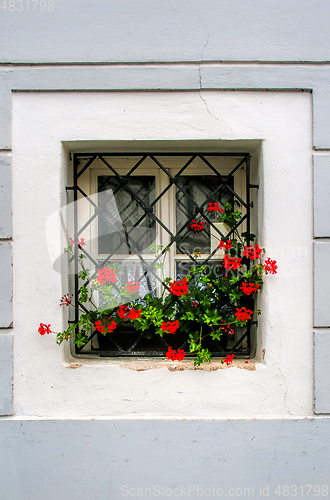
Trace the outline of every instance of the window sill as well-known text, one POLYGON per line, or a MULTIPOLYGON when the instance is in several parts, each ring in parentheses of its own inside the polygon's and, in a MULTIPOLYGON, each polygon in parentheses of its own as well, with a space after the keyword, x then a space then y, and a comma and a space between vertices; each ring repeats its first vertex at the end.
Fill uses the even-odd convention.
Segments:
MULTIPOLYGON (((204 363, 199 366, 194 366, 194 360, 186 360, 177 362, 175 361, 161 360, 163 361, 148 359, 150 360, 136 359, 130 361, 126 360, 118 360, 108 359, 106 364, 109 364, 138 371, 143 371, 155 369, 166 368, 170 371, 198 370, 209 371, 215 371, 219 369, 226 369, 235 368, 244 369, 249 371, 256 370, 256 364, 254 360, 248 360, 248 364, 243 360, 234 360, 232 364, 228 366, 219 360, 214 360, 208 363, 204 363)), ((69 363, 66 367, 71 369, 75 369, 87 364, 99 364, 99 358, 96 360, 84 360, 84 363, 75 362, 69 363)))

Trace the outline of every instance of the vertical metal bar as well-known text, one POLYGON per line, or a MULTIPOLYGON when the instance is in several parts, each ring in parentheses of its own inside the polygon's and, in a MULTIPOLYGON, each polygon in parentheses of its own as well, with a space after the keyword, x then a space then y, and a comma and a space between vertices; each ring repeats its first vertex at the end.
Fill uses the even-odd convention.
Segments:
POLYGON ((247 325, 247 354, 250 355, 251 353, 251 326, 249 322, 247 325))
MULTIPOLYGON (((78 289, 79 291, 78 268, 78 214, 78 208, 77 204, 78 196, 78 167, 79 161, 75 153, 73 156, 73 177, 74 185, 73 183, 74 191, 74 291, 75 313, 75 323, 78 323, 79 319, 78 300, 79 300, 78 289)), ((78 327, 76 327, 75 333, 78 334, 78 327)))
MULTIPOLYGON (((250 203, 251 203, 250 196, 250 154, 246 154, 246 191, 247 213, 247 246, 250 246, 250 234, 251 230, 250 215, 250 208, 251 210, 250 203)), ((248 321, 247 328, 247 344, 248 352, 250 355, 251 337, 251 326, 249 322, 248 321)), ((247 268, 250 269, 250 261, 248 258, 247 268)), ((252 311, 255 308, 253 307, 252 311)), ((254 303, 254 298, 253 301, 254 303)))
POLYGON ((246 156, 246 192, 247 212, 247 246, 250 246, 250 232, 251 228, 250 219, 250 171, 250 156, 248 153, 246 156))

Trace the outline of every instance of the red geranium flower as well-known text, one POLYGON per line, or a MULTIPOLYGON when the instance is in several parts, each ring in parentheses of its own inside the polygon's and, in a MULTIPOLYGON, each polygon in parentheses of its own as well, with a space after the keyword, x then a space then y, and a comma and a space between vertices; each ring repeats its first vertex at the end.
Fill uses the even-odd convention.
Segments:
POLYGON ((223 249, 225 249, 227 252, 231 247, 232 249, 232 242, 231 240, 227 240, 227 242, 221 241, 219 245, 218 244, 218 248, 223 249))
POLYGON ((257 243, 255 247, 251 246, 245 246, 243 254, 243 256, 247 257, 251 260, 259 259, 261 254, 263 250, 260 248, 258 244, 257 243))
MULTIPOLYGON (((226 324, 228 325, 221 325, 219 328, 219 330, 223 330, 225 332, 223 333, 234 334, 234 330, 231 328, 230 327, 230 323, 226 324)), ((224 322, 224 320, 221 320, 221 322, 224 322)))
POLYGON ((236 310, 235 315, 239 321, 244 322, 250 319, 253 313, 254 312, 250 310, 245 308, 245 307, 240 308, 242 309, 236 308, 236 310))
POLYGON ((107 323, 105 322, 102 326, 102 321, 100 320, 95 322, 95 329, 101 333, 105 334, 109 332, 113 332, 117 325, 117 323, 109 318, 108 317, 108 321, 111 321, 111 323, 107 323))
POLYGON ((63 305, 69 306, 71 304, 73 296, 73 294, 71 294, 71 297, 69 294, 65 294, 61 299, 60 304, 60 306, 63 305))
POLYGON ((95 328, 96 330, 101 332, 102 334, 104 332, 104 328, 105 327, 101 327, 101 320, 97 321, 95 323, 95 328), (103 332, 102 332, 102 328, 103 328, 103 332))
MULTIPOLYGON (((116 322, 112 320, 110 324, 109 322, 107 325, 106 324, 108 332, 114 332, 112 331, 116 328, 117 324, 116 322)), ((111 318, 108 318, 108 320, 111 320, 111 318)))
MULTIPOLYGON (((78 245, 82 247, 83 246, 85 246, 85 240, 84 238, 80 238, 79 240, 78 238, 78 245)), ((69 237, 69 242, 72 247, 74 244, 74 237, 70 238, 69 237)))
POLYGON ((242 286, 240 287, 245 295, 249 295, 252 293, 256 293, 259 287, 259 284, 242 282, 242 286))
POLYGON ((187 280, 185 277, 182 281, 178 281, 170 282, 170 286, 169 290, 173 295, 180 296, 186 294, 188 294, 188 287, 187 280))
POLYGON ((50 330, 51 325, 49 323, 48 325, 46 324, 40 323, 40 325, 38 329, 38 333, 39 331, 40 335, 43 335, 51 333, 51 328, 50 330))
POLYGON ((178 361, 182 361, 186 354, 183 349, 179 349, 177 350, 176 359, 178 361))
POLYGON ((103 268, 98 270, 98 274, 97 278, 96 278, 99 284, 102 285, 106 284, 106 282, 115 283, 117 282, 116 270, 111 270, 111 269, 107 267, 103 267, 103 268))
POLYGON ((191 229, 195 231, 195 232, 199 232, 205 229, 204 224, 204 222, 202 221, 197 222, 197 220, 191 220, 193 221, 189 224, 191 229))
POLYGON ((277 272, 278 267, 276 261, 269 258, 265 260, 265 265, 264 263, 263 267, 267 274, 268 273, 272 274, 276 274, 277 272))
POLYGON ((175 351, 170 347, 169 346, 167 353, 166 352, 166 357, 171 360, 175 360, 176 351, 175 351))
POLYGON ((242 266, 241 261, 243 259, 235 257, 230 257, 226 254, 225 253, 224 260, 224 268, 228 270, 232 269, 235 270, 239 269, 242 266))
POLYGON ((220 211, 224 212, 224 209, 220 209, 219 204, 218 202, 213 202, 215 203, 209 202, 208 205, 207 210, 210 212, 216 212, 222 210, 220 211))
POLYGON ((138 280, 137 282, 136 280, 134 286, 132 281, 129 281, 126 286, 126 290, 130 291, 129 292, 129 293, 133 293, 137 292, 140 288, 138 280))
POLYGON ((224 363, 226 363, 228 365, 232 364, 233 360, 233 359, 235 356, 234 354, 230 355, 229 353, 225 359, 223 359, 224 363))
POLYGON ((166 355, 167 358, 173 361, 175 360, 182 361, 185 355, 185 354, 184 350, 179 349, 176 351, 169 347, 167 352, 166 355))
POLYGON ((134 320, 140 318, 142 310, 142 309, 135 311, 133 307, 131 310, 130 308, 129 314, 127 316, 129 319, 134 320))
POLYGON ((167 322, 162 322, 161 329, 162 330, 170 334, 174 334, 175 332, 179 327, 179 322, 177 319, 176 321, 165 323, 167 322))
POLYGON ((128 307, 123 305, 120 305, 118 310, 117 311, 118 316, 122 319, 127 317, 129 313, 127 313, 128 307))

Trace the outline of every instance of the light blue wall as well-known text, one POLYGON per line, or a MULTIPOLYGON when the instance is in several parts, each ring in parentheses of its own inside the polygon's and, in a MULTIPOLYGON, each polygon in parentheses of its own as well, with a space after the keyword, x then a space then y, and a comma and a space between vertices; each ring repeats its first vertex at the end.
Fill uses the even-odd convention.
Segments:
POLYGON ((119 500, 123 498, 189 498, 195 500, 202 498, 240 498, 268 499, 285 498, 285 484, 290 487, 288 498, 292 498, 296 491, 296 498, 325 498, 317 488, 327 485, 329 493, 329 450, 330 418, 319 418, 311 420, 286 420, 182 421, 144 420, 16 421, 0 420, 0 500, 119 500), (155 495, 150 496, 148 492, 142 497, 137 489, 154 488, 155 495), (208 496, 207 488, 214 487, 216 493, 208 496), (125 495, 132 488, 131 495, 125 495))
MULTIPOLYGON (((314 165, 315 277, 315 412, 330 413, 330 374, 327 361, 330 348, 330 318, 328 302, 328 275, 330 226, 328 192, 330 181, 330 3, 326 0, 207 0, 200 2, 193 0, 95 0, 54 0, 54 11, 41 12, 35 2, 25 3, 23 12, 7 10, 0 9, 0 326, 0 414, 12 414, 12 341, 8 328, 11 324, 12 269, 11 254, 11 95, 13 91, 62 90, 197 90, 201 89, 308 90, 313 93, 313 142, 315 150, 323 150, 322 158, 316 152, 314 165)), ((202 481, 236 486, 254 484, 324 484, 328 467, 329 418, 319 418, 313 421, 306 420, 198 422, 111 422, 53 422, 0 420, 0 435, 3 441, 0 451, 3 460, 0 500, 59 499, 92 499, 119 498, 118 486, 121 482, 138 486, 148 480, 166 485, 191 484, 202 481)))
POLYGON ((56 63, 61 62, 72 63, 137 62, 222 61, 330 61, 330 36, 328 27, 329 5, 328 0, 205 0, 201 2, 197 0, 109 0, 54 0, 54 10, 42 12, 37 8, 32 12, 33 1, 29 13, 25 4, 23 12, 1 10, 0 61, 8 63, 56 63))

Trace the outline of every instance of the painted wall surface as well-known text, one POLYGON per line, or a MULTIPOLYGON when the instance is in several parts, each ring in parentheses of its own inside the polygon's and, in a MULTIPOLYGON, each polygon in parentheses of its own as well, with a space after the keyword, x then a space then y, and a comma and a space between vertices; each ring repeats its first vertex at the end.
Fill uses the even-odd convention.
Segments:
MULTIPOLYGON (((312 356, 312 218, 309 208, 312 202, 311 97, 309 93, 216 92, 202 93, 21 93, 13 95, 13 149, 14 271, 15 403, 16 415, 58 417, 73 416, 175 416, 223 418, 268 415, 311 415, 313 411, 312 356), (60 206, 65 186, 62 180, 68 157, 62 145, 80 142, 80 147, 88 148, 92 141, 99 141, 105 149, 109 136, 115 141, 134 141, 182 141, 202 141, 224 139, 249 148, 249 141, 263 140, 260 153, 252 151, 252 158, 259 187, 259 242, 277 262, 282 272, 268 278, 263 294, 262 313, 259 323, 259 352, 265 348, 265 357, 254 372, 235 368, 210 372, 171 372, 165 368, 138 372, 104 360, 83 363, 79 369, 71 370, 63 360, 64 352, 55 343, 55 335, 40 337, 37 331, 40 322, 51 323, 53 331, 61 331, 64 326, 59 300, 68 290, 65 280, 62 290, 61 275, 53 270, 48 255, 45 233, 45 221, 60 206)), ((60 218, 51 235, 51 241, 60 246, 60 218)))
MULTIPOLYGON (((329 457, 330 375, 326 356, 330 349, 330 319, 327 299, 329 278, 329 209, 327 198, 330 174, 330 112, 329 29, 330 3, 326 0, 252 0, 160 1, 51 0, 39 1, 1 0, 0 17, 0 259, 0 289, 0 415, 17 415, 0 418, 0 499, 118 499, 125 495, 122 485, 132 486, 131 497, 151 483, 172 488, 182 485, 225 485, 227 497, 238 498, 252 494, 241 487, 252 485, 255 498, 326 496, 329 457), (311 131, 310 95, 294 93, 281 94, 296 120, 289 133, 295 149, 298 129, 306 139, 298 156, 302 170, 289 195, 284 205, 293 231, 294 249, 308 245, 306 259, 298 260, 276 242, 283 271, 267 288, 263 310, 267 313, 259 345, 266 348, 265 360, 250 372, 236 368, 214 372, 167 372, 163 369, 139 373, 118 366, 85 364, 77 370, 68 369, 69 358, 55 346, 54 339, 35 336, 41 310, 27 283, 29 277, 37 298, 43 293, 45 311, 51 311, 50 320, 62 324, 55 308, 61 281, 47 282, 41 290, 42 279, 51 277, 51 271, 23 265, 22 245, 34 246, 33 263, 45 256, 44 242, 39 244, 47 211, 57 208, 61 188, 65 149, 57 143, 78 137, 88 117, 81 111, 81 123, 69 116, 73 129, 66 125, 66 108, 60 106, 43 117, 32 106, 38 91, 133 91, 195 91, 196 98, 188 107, 189 128, 174 102, 160 109, 172 125, 184 125, 184 136, 246 139, 251 131, 257 130, 266 109, 264 95, 269 94, 278 104, 278 91, 309 91, 312 95, 313 126, 311 131), (229 112, 225 123, 210 90, 218 95, 221 90, 248 90, 263 97, 240 129, 229 112), (12 96, 15 108, 27 95, 15 96, 14 92, 30 91, 27 107, 40 122, 39 130, 26 113, 19 118, 27 124, 21 140, 31 137, 32 144, 26 148, 35 158, 17 157, 12 147, 12 96), (47 190, 25 192, 20 180, 13 185, 14 205, 22 207, 19 224, 13 212, 14 227, 20 227, 12 242, 11 158, 18 173, 21 160, 37 184, 41 178, 47 190), (272 298, 284 281, 292 293, 290 307, 302 313, 279 324, 282 317, 272 310, 272 298), (311 223, 314 214, 314 305, 312 300, 311 223), (14 244, 15 314, 12 318, 12 244, 14 244), (145 408, 153 409, 149 420, 125 421, 125 416, 147 417, 145 408), (29 205, 42 207, 40 221, 32 217, 29 205), (284 268, 293 265, 295 281, 290 282, 284 268), (103 415, 104 421, 80 420, 82 416, 103 415), (194 390, 203 402, 188 406, 194 390), (314 184, 311 180, 311 143, 314 150, 314 184), (312 327, 314 322, 314 380, 312 370, 312 327), (129 395, 121 402, 118 389, 122 386, 129 395), (14 359, 14 400, 22 404, 13 406, 12 373, 14 359), (89 406, 88 401, 105 400, 104 405, 89 406), (323 417, 305 418, 313 412, 313 394, 315 402, 314 411, 323 417), (223 382, 233 384, 237 400, 223 382), (57 416, 74 421, 43 420, 57 416), (59 113, 65 126, 59 132, 59 113), (57 124, 52 136, 51 125, 53 118, 57 124), (225 125, 233 125, 233 138, 225 125), (248 392, 242 397, 241 381, 248 392), (14 350, 11 329, 14 318, 14 350), (184 420, 188 413, 197 421, 184 420), (20 192, 25 206, 14 194, 20 192), (123 375, 129 380, 129 386, 123 384, 123 375), (40 137, 46 137, 47 151, 40 137), (268 421, 261 415, 276 416, 268 421), (39 144, 39 155, 32 149, 39 144), (197 420, 201 413, 209 418, 197 420), (257 412, 256 420, 247 420, 257 412), (140 389, 141 380, 147 394, 140 389), (88 392, 81 391, 84 382, 88 392)), ((265 189, 280 178, 290 183, 298 171, 297 161, 275 163, 275 151, 265 149, 260 157, 277 166, 263 180, 265 189)), ((267 247, 287 231, 282 217, 278 221, 265 202, 262 208, 273 226, 261 225, 267 247)), ((109 106, 90 125, 102 139, 114 126, 106 118, 109 106)), ((115 117, 124 115, 123 96, 116 93, 115 117)), ((274 113, 285 118, 285 110, 280 104, 274 113)), ((57 99, 39 95, 43 104, 57 99)), ((274 136, 286 135, 273 125, 274 136)), ((196 491, 191 490, 191 498, 199 498, 196 491)), ((240 113, 239 99, 233 108, 240 113)), ((268 142, 261 132, 256 138, 268 142)), ((155 123, 155 130, 161 130, 162 123, 155 123)), ((85 129, 87 142, 93 136, 85 129)), ((260 161, 259 173, 265 172, 260 161)), ((83 93, 73 99, 84 99, 83 93)))
POLYGON ((111 1, 99 0, 91 2, 87 0, 47 0, 42 4, 31 1, 29 7, 24 2, 23 7, 15 0, 12 9, 0 10, 2 28, 0 38, 0 61, 11 63, 21 62, 25 63, 66 62, 76 63, 113 62, 134 62, 201 61, 329 61, 330 37, 328 28, 329 4, 326 0, 279 0, 274 1, 252 0, 206 0, 202 3, 196 0, 148 0, 138 1, 131 0, 111 1))
POLYGON ((329 498, 328 457, 330 419, 317 417, 315 419, 259 420, 193 420, 168 421, 158 420, 87 420, 61 421, 5 420, 0 423, 0 449, 9 450, 0 462, 0 500, 103 500, 131 498, 163 499, 188 498, 192 500, 203 498, 249 498, 260 499, 293 498, 329 498))

